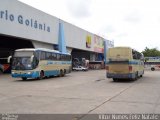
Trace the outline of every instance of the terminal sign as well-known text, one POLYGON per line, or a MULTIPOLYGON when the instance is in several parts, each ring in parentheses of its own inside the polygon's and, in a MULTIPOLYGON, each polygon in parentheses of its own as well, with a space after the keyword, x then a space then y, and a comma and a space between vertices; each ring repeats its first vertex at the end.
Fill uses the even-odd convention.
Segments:
POLYGON ((50 26, 46 25, 46 23, 43 23, 31 18, 26 18, 22 15, 17 15, 17 16, 11 13, 7 10, 3 10, 5 11, 0 11, 0 19, 12 22, 15 22, 19 24, 24 25, 28 27, 34 28, 35 29, 44 31, 49 32, 51 31, 50 26))

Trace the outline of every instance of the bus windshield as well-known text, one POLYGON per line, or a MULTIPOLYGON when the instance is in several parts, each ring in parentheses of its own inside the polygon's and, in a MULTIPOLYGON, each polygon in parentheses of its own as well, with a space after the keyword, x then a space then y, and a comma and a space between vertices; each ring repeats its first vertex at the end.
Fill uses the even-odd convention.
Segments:
POLYGON ((33 68, 32 65, 31 60, 30 62, 30 57, 14 57, 12 63, 12 69, 15 70, 31 70, 33 68))

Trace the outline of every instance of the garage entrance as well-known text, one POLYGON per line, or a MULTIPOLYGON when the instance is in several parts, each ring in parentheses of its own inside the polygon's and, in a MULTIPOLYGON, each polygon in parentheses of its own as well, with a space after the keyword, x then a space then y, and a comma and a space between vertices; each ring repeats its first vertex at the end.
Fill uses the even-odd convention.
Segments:
POLYGON ((90 69, 103 69, 104 67, 104 57, 103 53, 98 53, 86 51, 75 49, 73 49, 71 55, 72 53, 72 66, 75 67, 80 66, 78 65, 86 67, 90 69))
POLYGON ((80 66, 87 67, 88 69, 89 65, 89 61, 93 60, 91 59, 94 53, 87 51, 76 49, 72 49, 71 56, 72 54, 72 66, 75 67, 80 66))
POLYGON ((31 41, 29 40, 24 39, 15 37, 8 36, 4 35, 0 35, 0 58, 8 57, 8 56, 12 54, 15 49, 28 48, 34 48, 34 47, 31 41))
POLYGON ((85 51, 76 49, 72 49, 71 56, 72 54, 72 58, 79 58, 77 59, 85 58, 89 60, 90 60, 90 52, 85 51))

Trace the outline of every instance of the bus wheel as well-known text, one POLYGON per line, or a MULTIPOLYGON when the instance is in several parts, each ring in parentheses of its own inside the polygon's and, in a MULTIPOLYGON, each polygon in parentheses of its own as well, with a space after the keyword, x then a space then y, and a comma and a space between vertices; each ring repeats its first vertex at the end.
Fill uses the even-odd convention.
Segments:
POLYGON ((151 71, 154 71, 155 69, 156 68, 151 68, 151 71))
POLYGON ((43 79, 44 75, 44 72, 42 70, 40 73, 39 80, 43 79))
POLYGON ((64 71, 63 76, 65 76, 66 72, 65 68, 64 71))
POLYGON ((22 80, 27 80, 27 78, 26 77, 22 77, 22 80))
POLYGON ((64 76, 63 71, 64 70, 60 70, 60 72, 59 77, 60 77, 64 76))

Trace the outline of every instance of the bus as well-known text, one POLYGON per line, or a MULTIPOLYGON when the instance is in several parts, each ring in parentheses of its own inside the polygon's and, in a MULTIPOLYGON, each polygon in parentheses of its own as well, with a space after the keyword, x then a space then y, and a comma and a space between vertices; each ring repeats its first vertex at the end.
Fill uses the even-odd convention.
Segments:
POLYGON ((114 82, 115 81, 118 81, 120 79, 130 79, 135 80, 139 77, 142 77, 144 73, 144 58, 143 54, 129 47, 115 47, 113 48, 109 48, 107 54, 106 71, 106 77, 108 78, 112 78, 114 82))
POLYGON ((6 73, 10 73, 11 70, 10 66, 11 65, 7 62, 8 58, 0 58, 0 74, 6 73))
POLYGON ((13 50, 6 49, 2 48, 0 48, 0 74, 6 73, 10 73, 11 71, 11 67, 9 62, 8 64, 8 56, 12 55, 14 53, 12 52, 13 50))
POLYGON ((11 68, 11 73, 12 77, 17 78, 22 78, 22 80, 27 80, 28 78, 39 79, 43 79, 44 77, 57 76, 63 76, 66 74, 71 72, 71 55, 68 53, 62 53, 58 51, 54 50, 51 50, 43 48, 38 48, 34 49, 16 49, 13 56, 11 60, 11 55, 8 59, 8 61, 12 61, 11 68))
POLYGON ((158 56, 156 57, 147 57, 143 58, 145 59, 145 67, 151 69, 151 71, 154 71, 160 69, 160 57, 158 56))

